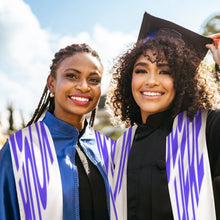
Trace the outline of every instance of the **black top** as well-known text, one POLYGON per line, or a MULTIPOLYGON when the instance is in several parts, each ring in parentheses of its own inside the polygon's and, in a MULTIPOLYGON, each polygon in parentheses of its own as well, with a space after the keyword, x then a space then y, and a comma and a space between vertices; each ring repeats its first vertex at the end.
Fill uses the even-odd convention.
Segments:
MULTIPOLYGON (((171 119, 169 111, 160 113, 148 117, 147 123, 143 125, 139 125, 136 131, 132 147, 129 156, 127 174, 127 192, 128 214, 128 219, 131 220, 149 219, 154 220, 169 220, 173 219, 171 204, 169 196, 167 180, 165 159, 166 149, 166 137, 171 131, 173 122, 171 119)), ((214 188, 217 217, 218 220, 220 219, 220 139, 220 112, 210 112, 207 119, 206 136, 212 177, 214 188)))
MULTIPOLYGON (((89 159, 84 152, 78 141, 78 143, 75 160, 78 169, 79 181, 79 196, 80 218, 82 220, 108 220, 109 216, 107 206, 106 190, 103 178, 98 169, 89 159)), ((80 133, 79 140, 84 132, 84 128, 80 133)))

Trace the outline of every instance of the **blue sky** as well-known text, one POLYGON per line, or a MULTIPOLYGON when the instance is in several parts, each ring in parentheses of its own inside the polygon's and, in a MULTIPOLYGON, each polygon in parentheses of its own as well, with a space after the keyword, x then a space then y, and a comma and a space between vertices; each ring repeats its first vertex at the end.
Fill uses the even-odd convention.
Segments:
POLYGON ((103 93, 108 84, 109 80, 108 70, 111 66, 113 58, 125 49, 136 40, 139 30, 144 12, 146 11, 153 15, 169 20, 183 26, 196 32, 200 32, 205 21, 212 16, 216 14, 220 14, 219 0, 214 0, 210 1, 206 0, 156 0, 152 1, 146 0, 110 0, 94 1, 84 0, 0 0, 0 80, 1 84, 0 91, 0 118, 3 128, 7 127, 7 120, 8 114, 5 107, 9 104, 12 104, 16 111, 16 117, 19 125, 19 112, 22 111, 25 115, 27 121, 37 105, 43 89, 45 85, 51 61, 55 52, 68 44, 85 42, 97 50, 101 57, 104 65, 105 75, 103 82, 103 93))
POLYGON ((135 1, 131 0, 92 0, 66 0, 62 1, 58 0, 24 0, 31 8, 33 12, 37 17, 42 27, 42 28, 51 29, 63 34, 76 34, 83 31, 92 32, 95 24, 98 24, 110 30, 121 31, 128 33, 132 31, 137 31, 144 12, 145 11, 164 18, 178 23, 196 31, 199 31, 200 27, 205 19, 213 13, 220 12, 220 7, 218 10, 219 1, 215 0, 210 1, 204 0, 165 0, 167 1, 159 0, 139 0, 135 1))

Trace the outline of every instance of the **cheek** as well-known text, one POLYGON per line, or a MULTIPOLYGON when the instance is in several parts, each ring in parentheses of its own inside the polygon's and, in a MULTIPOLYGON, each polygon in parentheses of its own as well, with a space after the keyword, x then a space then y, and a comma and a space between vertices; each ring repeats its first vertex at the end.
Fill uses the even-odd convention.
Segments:
POLYGON ((68 83, 64 80, 57 80, 55 85, 55 89, 59 91, 61 88, 62 90, 68 87, 68 83))
POLYGON ((176 93, 174 86, 174 80, 172 79, 168 79, 170 80, 167 80, 166 84, 166 88, 169 93, 170 99, 173 99, 170 101, 173 101, 176 93))
POLYGON ((131 83, 132 93, 136 92, 135 91, 138 87, 140 83, 138 79, 138 77, 134 77, 133 75, 131 83))
POLYGON ((101 87, 100 86, 94 89, 94 96, 96 100, 100 98, 101 94, 101 87))
POLYGON ((164 81, 163 79, 164 85, 165 88, 166 86, 167 91, 171 92, 175 92, 174 85, 174 79, 170 77, 166 78, 164 81))

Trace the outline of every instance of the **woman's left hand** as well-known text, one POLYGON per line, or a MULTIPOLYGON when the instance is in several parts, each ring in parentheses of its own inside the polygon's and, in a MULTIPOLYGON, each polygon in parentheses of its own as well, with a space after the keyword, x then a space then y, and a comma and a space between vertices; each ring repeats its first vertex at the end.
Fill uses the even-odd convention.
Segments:
POLYGON ((210 48, 211 53, 213 54, 213 58, 215 62, 219 65, 220 65, 220 33, 216 33, 218 34, 214 34, 207 37, 214 39, 212 40, 216 40, 217 43, 218 41, 218 45, 211 44, 207 44, 206 46, 209 50, 210 48))

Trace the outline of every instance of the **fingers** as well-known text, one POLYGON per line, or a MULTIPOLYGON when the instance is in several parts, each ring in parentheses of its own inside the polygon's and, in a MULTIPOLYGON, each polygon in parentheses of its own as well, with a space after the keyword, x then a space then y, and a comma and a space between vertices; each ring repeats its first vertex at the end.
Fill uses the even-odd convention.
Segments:
POLYGON ((220 39, 214 39, 214 44, 216 48, 218 48, 219 42, 220 39))
POLYGON ((209 35, 208 37, 214 39, 220 39, 220 33, 216 33, 216 34, 209 35))
POLYGON ((206 48, 210 49, 210 50, 212 53, 213 54, 216 49, 216 47, 212 44, 208 44, 207 43, 206 48))

